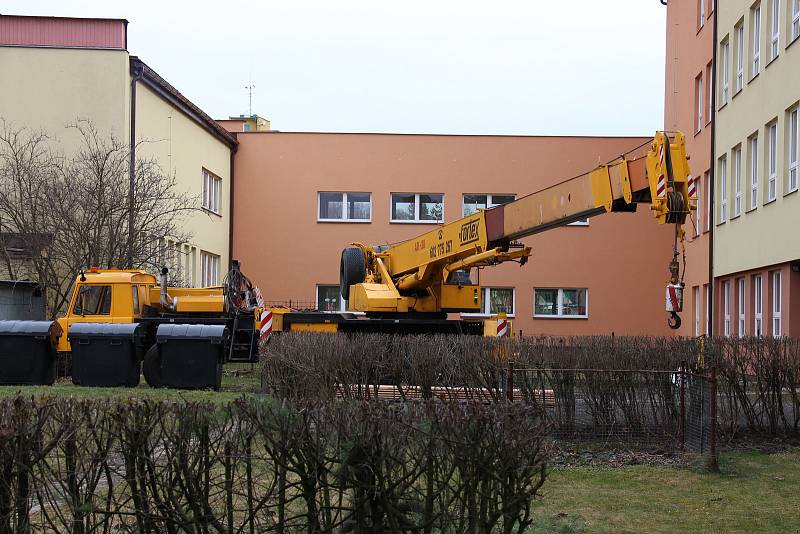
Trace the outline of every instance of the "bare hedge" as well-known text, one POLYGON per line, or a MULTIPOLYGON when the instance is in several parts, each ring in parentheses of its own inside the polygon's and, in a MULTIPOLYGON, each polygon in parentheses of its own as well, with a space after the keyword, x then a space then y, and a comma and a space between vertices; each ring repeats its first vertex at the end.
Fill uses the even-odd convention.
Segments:
POLYGON ((350 401, 282 401, 270 398, 244 399, 225 405, 121 400, 28 399, 19 397, 0 401, 0 532, 52 531, 81 533, 110 532, 311 532, 334 531, 373 532, 522 532, 533 522, 533 502, 545 479, 541 421, 528 405, 427 402, 410 404, 350 401))
POLYGON ((707 375, 711 366, 716 366, 718 375, 718 419, 721 430, 732 436, 742 431, 792 435, 800 432, 800 340, 793 338, 715 338, 710 340, 691 338, 622 337, 532 337, 505 339, 446 335, 406 336, 375 334, 338 335, 302 333, 290 333, 272 337, 263 357, 263 389, 281 397, 327 399, 338 397, 369 398, 381 396, 381 385, 391 385, 401 399, 440 397, 453 400, 467 398, 493 402, 505 398, 510 362, 514 364, 513 385, 527 402, 536 404, 545 389, 556 398, 550 416, 557 429, 572 423, 575 399, 582 398, 589 407, 599 407, 590 412, 600 426, 608 424, 607 417, 633 425, 646 420, 651 426, 674 427, 678 406, 675 372, 683 367, 688 371, 707 375))

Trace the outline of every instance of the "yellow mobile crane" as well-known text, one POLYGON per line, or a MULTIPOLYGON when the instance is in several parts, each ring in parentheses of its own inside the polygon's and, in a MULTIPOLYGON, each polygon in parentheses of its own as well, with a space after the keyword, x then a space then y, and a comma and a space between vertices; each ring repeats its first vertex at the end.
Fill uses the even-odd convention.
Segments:
POLYGON ((54 321, 0 321, 0 383, 51 384, 55 377, 55 353, 71 355, 73 382, 88 385, 137 385, 142 370, 149 385, 194 388, 219 388, 223 362, 257 362, 259 344, 273 331, 355 331, 415 333, 448 332, 500 335, 510 332, 509 322, 502 316, 483 321, 447 320, 447 312, 475 312, 481 309, 481 287, 469 279, 468 271, 512 261, 524 264, 532 251, 514 240, 606 212, 635 211, 637 203, 647 203, 659 224, 673 224, 675 238, 666 297, 671 327, 679 327, 683 285, 679 260, 682 255, 683 225, 697 202, 682 133, 657 132, 652 142, 592 171, 498 207, 484 210, 395 245, 372 247, 359 243, 345 249, 341 257, 341 293, 348 301, 350 310, 364 315, 292 311, 264 307, 259 292, 241 272, 236 261, 221 287, 189 289, 169 287, 166 267, 158 277, 138 270, 91 269, 78 275, 66 315, 54 321))
POLYGON ((469 270, 514 261, 525 264, 532 251, 515 240, 605 213, 635 211, 638 203, 648 204, 658 224, 673 224, 675 237, 667 289, 667 309, 670 327, 679 328, 683 285, 679 259, 683 254, 684 224, 691 210, 696 209, 697 200, 685 150, 684 136, 680 133, 657 132, 651 142, 591 171, 503 205, 477 212, 403 242, 389 246, 371 246, 358 242, 343 250, 340 265, 341 293, 351 312, 364 312, 366 317, 319 315, 284 311, 276 313, 273 330, 445 331, 496 332, 497 321, 478 324, 466 321, 446 321, 447 312, 477 312, 481 310, 482 287, 469 278, 469 270))

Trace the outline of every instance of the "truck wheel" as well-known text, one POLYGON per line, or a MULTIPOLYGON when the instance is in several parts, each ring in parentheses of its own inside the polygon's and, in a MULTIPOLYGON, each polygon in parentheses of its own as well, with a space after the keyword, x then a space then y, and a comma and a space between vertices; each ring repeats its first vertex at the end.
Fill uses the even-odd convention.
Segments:
POLYGON ((161 354, 158 345, 154 344, 145 354, 142 366, 143 374, 148 385, 155 388, 163 387, 163 382, 161 374, 161 354))
POLYGON ((349 290, 350 286, 364 281, 366 273, 365 257, 363 251, 357 247, 348 247, 343 250, 340 265, 340 291, 341 295, 345 300, 349 300, 349 290))

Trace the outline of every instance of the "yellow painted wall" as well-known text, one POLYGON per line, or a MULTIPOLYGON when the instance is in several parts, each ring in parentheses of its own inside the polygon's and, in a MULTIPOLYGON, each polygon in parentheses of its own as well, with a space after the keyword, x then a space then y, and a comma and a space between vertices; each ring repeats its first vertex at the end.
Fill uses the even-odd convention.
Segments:
POLYGON ((205 211, 197 212, 189 217, 185 229, 194 236, 188 246, 196 249, 194 263, 190 260, 188 269, 193 271, 186 281, 191 285, 201 285, 200 252, 205 251, 220 256, 218 282, 222 280, 229 264, 230 172, 230 149, 206 130, 167 102, 142 82, 137 82, 136 129, 137 141, 147 141, 140 148, 140 154, 156 156, 163 170, 176 176, 179 187, 197 197, 197 205, 200 206, 202 186, 202 169, 207 169, 222 179, 220 215, 205 211))
POLYGON ((128 139, 129 91, 129 57, 127 51, 76 49, 12 47, 0 47, 0 116, 16 125, 37 129, 45 129, 59 141, 61 150, 68 153, 77 146, 78 142, 75 132, 65 129, 65 125, 79 118, 92 120, 102 135, 111 133, 123 139, 128 139))
POLYGON ((750 73, 752 42, 750 9, 753 4, 752 0, 728 0, 718 3, 717 111, 715 126, 715 149, 716 197, 714 249, 714 275, 718 276, 797 259, 800 255, 800 191, 788 192, 788 110, 800 101, 800 38, 790 42, 789 26, 791 1, 781 1, 779 55, 771 61, 771 0, 761 1, 761 63, 759 75, 751 79, 750 73), (766 204, 768 131, 766 125, 777 118, 778 160, 776 200, 766 204), (750 160, 747 139, 757 131, 759 140, 759 195, 757 209, 749 211, 750 160), (742 143, 742 215, 731 219, 734 201, 733 148, 742 143), (742 17, 744 24, 744 82, 742 91, 735 94, 736 58, 735 26, 742 17), (731 48, 729 72, 730 101, 724 106, 721 100, 722 64, 720 44, 728 37, 731 48), (727 153, 728 221, 720 224, 720 157, 727 153))

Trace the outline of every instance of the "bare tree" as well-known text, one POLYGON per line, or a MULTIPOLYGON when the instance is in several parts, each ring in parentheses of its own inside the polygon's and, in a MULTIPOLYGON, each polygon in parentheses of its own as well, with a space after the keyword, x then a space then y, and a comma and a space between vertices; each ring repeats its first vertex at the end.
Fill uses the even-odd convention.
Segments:
POLYGON ((198 197, 180 189, 175 175, 164 172, 154 158, 141 155, 142 142, 137 144, 133 202, 130 201, 130 150, 125 142, 112 135, 102 135, 90 121, 79 120, 67 127, 78 135, 79 147, 69 155, 57 153, 53 139, 48 133, 15 126, 0 119, 0 260, 9 278, 35 278, 47 290, 49 313, 53 316, 66 305, 70 296, 72 281, 79 270, 92 266, 107 268, 127 267, 151 270, 164 264, 166 240, 178 243, 188 242, 191 236, 184 228, 187 217, 198 208, 198 197))

